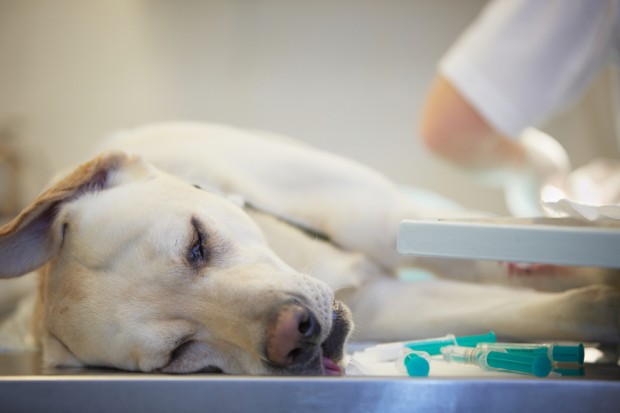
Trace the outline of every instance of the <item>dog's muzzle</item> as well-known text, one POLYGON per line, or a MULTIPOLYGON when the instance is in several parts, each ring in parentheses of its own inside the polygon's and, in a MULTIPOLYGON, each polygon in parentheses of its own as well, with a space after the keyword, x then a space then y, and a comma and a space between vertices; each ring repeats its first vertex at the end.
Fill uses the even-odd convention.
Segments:
POLYGON ((351 313, 349 309, 342 302, 334 301, 332 317, 332 327, 328 336, 321 345, 323 357, 323 371, 325 375, 340 375, 343 373, 337 363, 343 359, 346 341, 352 331, 353 325, 351 313))
POLYGON ((321 326, 313 312, 302 304, 296 303, 288 303, 279 310, 268 328, 265 352, 268 363, 284 372, 300 374, 314 374, 341 375, 341 370, 337 363, 342 359, 344 352, 344 346, 352 326, 350 311, 345 305, 335 300, 332 315, 332 327, 326 339, 321 344, 321 326), (321 363, 320 370, 316 364, 321 363))

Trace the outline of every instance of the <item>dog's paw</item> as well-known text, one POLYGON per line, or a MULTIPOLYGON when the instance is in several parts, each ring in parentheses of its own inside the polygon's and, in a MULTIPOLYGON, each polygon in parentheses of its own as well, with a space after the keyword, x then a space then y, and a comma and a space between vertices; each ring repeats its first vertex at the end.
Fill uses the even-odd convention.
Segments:
POLYGON ((595 341, 605 343, 620 343, 620 289, 606 285, 592 285, 567 291, 561 294, 561 301, 557 303, 560 311, 559 323, 576 323, 583 336, 579 339, 586 341, 595 341))
POLYGON ((523 263, 515 262, 502 262, 501 264, 505 269, 509 277, 530 276, 542 276, 546 277, 553 276, 553 277, 567 275, 571 274, 570 267, 548 264, 523 263))
POLYGON ((501 262, 499 264, 509 284, 517 286, 533 288, 542 291, 566 291, 572 289, 593 285, 608 285, 616 288, 620 288, 620 271, 601 268, 567 266, 548 264, 501 262))

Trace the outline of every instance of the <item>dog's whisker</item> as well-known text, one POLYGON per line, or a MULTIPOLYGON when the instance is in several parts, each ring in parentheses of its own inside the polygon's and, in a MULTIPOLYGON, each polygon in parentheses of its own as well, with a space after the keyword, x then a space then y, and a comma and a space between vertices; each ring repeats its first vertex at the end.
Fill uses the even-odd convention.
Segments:
POLYGON ((304 266, 304 273, 309 275, 313 275, 312 274, 316 265, 316 261, 315 260, 319 246, 320 241, 316 235, 311 245, 312 247, 309 252, 306 264, 304 266))

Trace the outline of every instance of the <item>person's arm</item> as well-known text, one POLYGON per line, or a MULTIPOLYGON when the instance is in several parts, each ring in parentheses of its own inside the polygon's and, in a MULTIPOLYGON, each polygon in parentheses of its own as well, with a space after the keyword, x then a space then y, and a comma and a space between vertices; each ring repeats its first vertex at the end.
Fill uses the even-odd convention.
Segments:
POLYGON ((562 189, 565 178, 571 170, 569 158, 562 147, 551 137, 536 129, 526 127, 517 140, 510 139, 493 128, 450 82, 440 75, 434 81, 422 113, 420 136, 429 149, 447 161, 470 172, 486 183, 504 187, 507 205, 512 214, 519 216, 533 216, 542 214, 539 204, 543 188, 550 185, 562 189))
POLYGON ((460 167, 483 174, 487 172, 518 170, 523 167, 526 162, 526 154, 523 146, 497 132, 462 95, 449 81, 439 74, 432 85, 422 112, 420 131, 420 136, 425 145, 433 152, 442 158, 460 167))
POLYGON ((473 24, 463 33, 438 64, 439 77, 434 82, 422 112, 420 136, 429 149, 447 161, 468 171, 483 182, 504 187, 509 209, 517 215, 539 213, 538 201, 544 189, 552 187, 562 188, 570 169, 568 157, 557 141, 539 130, 532 128, 575 100, 615 49, 618 4, 616 0, 570 2, 568 6, 564 0, 537 1, 533 0, 495 0, 487 5, 473 24))

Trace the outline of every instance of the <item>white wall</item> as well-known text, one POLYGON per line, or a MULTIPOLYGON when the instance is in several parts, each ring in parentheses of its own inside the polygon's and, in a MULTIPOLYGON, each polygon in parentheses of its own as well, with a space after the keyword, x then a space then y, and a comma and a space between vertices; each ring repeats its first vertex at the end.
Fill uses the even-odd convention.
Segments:
MULTIPOLYGON (((263 128, 296 136, 320 147, 358 159, 378 169, 399 182, 433 188, 471 207, 504 213, 500 192, 480 188, 461 174, 431 157, 416 139, 419 110, 438 58, 484 5, 484 0, 310 0, 206 0, 117 0, 95 1, 71 0, 1 0, 0 5, 0 121, 19 119, 22 142, 45 153, 54 169, 78 161, 99 138, 109 131, 152 121, 184 119, 223 122, 255 128, 263 128)), ((574 125, 563 130, 586 130, 591 119, 578 113, 574 125)), ((588 145, 594 153, 607 146, 588 145)))

